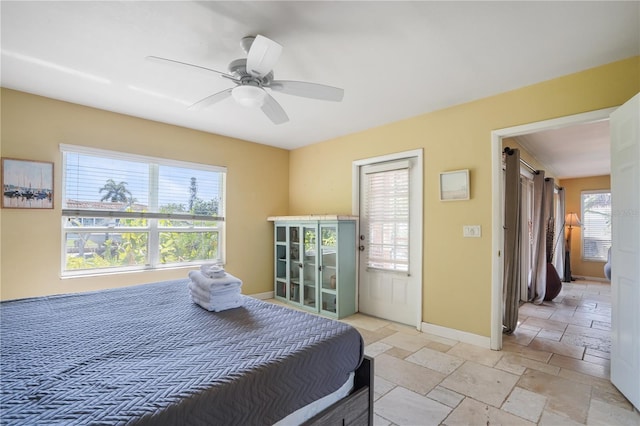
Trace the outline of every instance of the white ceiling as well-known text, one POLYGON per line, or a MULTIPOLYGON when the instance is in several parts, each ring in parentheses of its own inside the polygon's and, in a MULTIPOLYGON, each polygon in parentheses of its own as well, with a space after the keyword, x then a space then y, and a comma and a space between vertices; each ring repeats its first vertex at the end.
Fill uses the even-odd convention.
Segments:
POLYGON ((519 136, 515 138, 520 144, 542 164, 543 164, 552 175, 559 179, 606 175, 610 174, 610 128, 608 119, 577 125, 519 136))
POLYGON ((136 2, 1 1, 1 84, 5 87, 126 114, 289 149, 295 148, 488 96, 640 54, 640 2, 591 1, 587 2, 307 2, 188 2, 141 1, 136 2), (262 34, 285 46, 275 70, 275 79, 309 81, 345 88, 343 103, 316 101, 275 92, 274 96, 290 116, 290 122, 275 126, 258 110, 241 107, 229 99, 201 111, 186 110, 190 104, 233 85, 217 74, 147 61, 145 56, 156 55, 224 71, 231 60, 245 56, 239 42, 243 36, 262 34))

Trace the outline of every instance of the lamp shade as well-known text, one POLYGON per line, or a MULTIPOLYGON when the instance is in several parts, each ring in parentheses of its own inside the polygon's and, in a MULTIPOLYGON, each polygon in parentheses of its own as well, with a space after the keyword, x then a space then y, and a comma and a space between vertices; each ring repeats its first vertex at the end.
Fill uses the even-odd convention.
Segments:
POLYGON ((573 213, 567 213, 565 217, 565 225, 571 227, 580 227, 581 223, 577 215, 578 214, 571 212, 573 213))
POLYGON ((232 90, 232 95, 235 100, 240 104, 247 107, 261 107, 263 104, 266 96, 266 92, 261 88, 256 86, 250 85, 239 85, 232 90))

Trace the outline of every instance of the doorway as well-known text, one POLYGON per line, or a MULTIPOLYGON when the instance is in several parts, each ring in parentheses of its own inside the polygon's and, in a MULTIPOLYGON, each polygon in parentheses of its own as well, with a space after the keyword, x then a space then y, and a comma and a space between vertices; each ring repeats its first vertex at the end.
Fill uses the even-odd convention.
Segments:
MULTIPOLYGON (((640 405, 640 385, 636 379, 640 371, 640 360, 637 356, 640 345, 639 318, 637 307, 640 300, 638 256, 640 252, 640 222, 637 215, 638 205, 640 158, 640 93, 622 106, 515 128, 505 129, 492 133, 492 149, 500 148, 504 135, 515 136, 547 129, 560 129, 581 124, 607 121, 610 126, 610 151, 611 229, 611 259, 618 259, 612 263, 611 284, 599 284, 609 291, 609 296, 598 291, 595 299, 588 301, 598 283, 580 282, 567 284, 575 290, 586 288, 588 295, 572 296, 571 302, 580 304, 575 314, 566 312, 549 314, 548 309, 544 314, 545 319, 559 320, 564 316, 570 321, 563 330, 549 332, 542 329, 546 334, 540 343, 535 345, 537 337, 533 337, 534 349, 549 345, 552 335, 560 336, 560 343, 576 342, 579 352, 571 357, 583 360, 589 374, 610 380, 613 384, 637 409, 640 405)), ((493 321, 499 319, 492 305, 492 348, 501 349, 503 339, 493 321)), ((498 248, 491 259, 500 266, 502 245, 493 245, 498 248)), ((503 192, 499 186, 493 186, 500 191, 500 202, 503 192)), ((548 363, 554 364, 555 353, 548 363)), ((531 304, 522 308, 538 308, 531 304)), ((580 209, 585 216, 584 203, 580 209)), ((494 219, 499 219, 494 209, 494 219)), ((502 234, 493 236, 502 239, 502 234)), ((563 325, 558 321, 553 326, 563 325)), ((502 298, 498 303, 502 309, 502 298)))
POLYGON ((422 319, 422 297, 423 191, 422 150, 415 150, 355 161, 353 165, 353 214, 359 216, 358 310, 365 314, 413 326, 420 331, 422 319))
POLYGON ((502 315, 504 307, 502 291, 503 287, 502 272, 504 267, 502 254, 504 247, 503 216, 504 209, 502 201, 504 197, 504 190, 502 182, 502 138, 521 136, 528 134, 609 119, 610 114, 616 108, 608 108, 586 113, 518 126, 493 131, 491 136, 492 160, 492 193, 495 195, 492 202, 492 254, 492 295, 491 324, 491 349, 498 350, 502 349, 502 315))

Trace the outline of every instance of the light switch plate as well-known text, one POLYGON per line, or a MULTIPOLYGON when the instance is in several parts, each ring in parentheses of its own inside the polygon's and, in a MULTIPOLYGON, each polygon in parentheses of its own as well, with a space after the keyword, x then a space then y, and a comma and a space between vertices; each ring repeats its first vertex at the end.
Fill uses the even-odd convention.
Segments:
POLYGON ((472 238, 477 238, 481 237, 481 226, 479 225, 464 225, 463 228, 463 237, 467 238, 471 237, 472 238))

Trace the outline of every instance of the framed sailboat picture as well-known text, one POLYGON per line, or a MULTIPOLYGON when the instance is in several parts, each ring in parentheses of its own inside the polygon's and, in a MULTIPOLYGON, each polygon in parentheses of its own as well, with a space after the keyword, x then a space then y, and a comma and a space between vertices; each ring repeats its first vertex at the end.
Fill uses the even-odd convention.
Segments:
POLYGON ((7 158, 2 158, 2 188, 3 192, 2 203, 3 208, 53 209, 53 162, 48 162, 36 161, 7 158))

